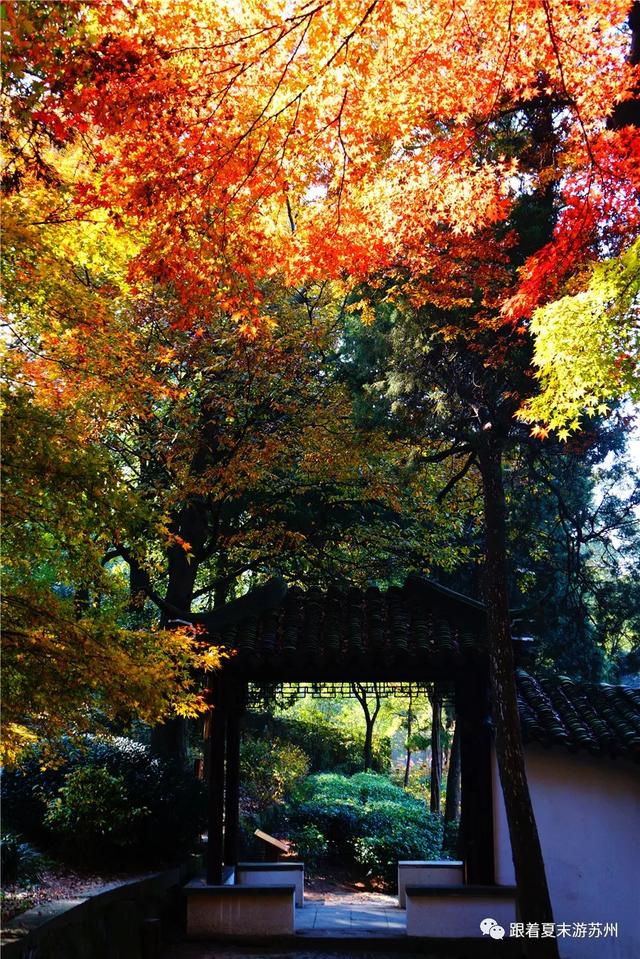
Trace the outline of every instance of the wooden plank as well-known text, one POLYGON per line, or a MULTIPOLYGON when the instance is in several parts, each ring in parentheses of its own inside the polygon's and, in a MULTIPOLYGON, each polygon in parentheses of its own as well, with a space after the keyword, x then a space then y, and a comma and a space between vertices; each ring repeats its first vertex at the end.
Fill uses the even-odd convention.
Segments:
POLYGON ((256 829, 254 833, 255 836, 281 851, 286 854, 289 850, 289 845, 286 843, 273 837, 259 829, 256 829))

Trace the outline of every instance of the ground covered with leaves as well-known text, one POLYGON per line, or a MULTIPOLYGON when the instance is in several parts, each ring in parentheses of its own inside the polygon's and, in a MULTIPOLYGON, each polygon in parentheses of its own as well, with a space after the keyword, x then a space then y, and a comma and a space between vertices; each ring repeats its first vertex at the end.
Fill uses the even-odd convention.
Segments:
POLYGON ((52 862, 35 878, 25 882, 16 882, 3 885, 0 903, 2 924, 30 909, 54 901, 81 898, 107 885, 115 884, 143 876, 141 870, 135 873, 130 871, 77 871, 57 863, 52 862))

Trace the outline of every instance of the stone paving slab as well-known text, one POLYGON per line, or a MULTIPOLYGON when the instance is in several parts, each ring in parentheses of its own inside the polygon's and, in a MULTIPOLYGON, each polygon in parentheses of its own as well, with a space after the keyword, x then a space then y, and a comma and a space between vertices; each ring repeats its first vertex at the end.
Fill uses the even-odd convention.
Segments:
POLYGON ((303 908, 296 910, 295 923, 296 934, 303 936, 310 935, 316 937, 349 936, 372 937, 404 934, 406 930, 406 915, 392 900, 386 898, 376 902, 360 901, 356 896, 346 896, 339 900, 307 902, 303 908))

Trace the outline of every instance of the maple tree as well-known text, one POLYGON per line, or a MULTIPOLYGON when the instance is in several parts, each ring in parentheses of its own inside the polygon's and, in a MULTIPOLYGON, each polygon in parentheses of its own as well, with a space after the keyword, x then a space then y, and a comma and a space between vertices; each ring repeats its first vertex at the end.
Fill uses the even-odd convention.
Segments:
MULTIPOLYGON (((595 6, 546 0, 473 0, 430 3, 427 13, 405 2, 336 0, 291 8, 271 0, 244 4, 183 0, 107 0, 99 4, 3 3, 11 88, 8 185, 64 197, 64 217, 54 204, 43 216, 48 230, 64 219, 73 231, 86 220, 134 243, 124 254, 120 278, 129 306, 119 308, 105 283, 95 311, 96 289, 89 283, 90 310, 74 288, 75 314, 65 306, 63 326, 42 330, 45 361, 30 357, 24 377, 43 385, 42 405, 71 401, 80 386, 85 398, 79 405, 87 431, 109 381, 113 435, 136 409, 143 425, 149 416, 149 393, 162 408, 181 401, 175 371, 159 377, 148 359, 150 306, 168 295, 171 308, 160 307, 159 327, 171 352, 177 336, 187 366, 219 325, 247 351, 275 341, 265 285, 274 279, 299 286, 329 280, 347 292, 367 281, 436 324, 444 355, 465 341, 475 366, 501 394, 498 419, 486 415, 491 405, 476 403, 473 450, 483 481, 488 538, 489 612, 496 710, 509 703, 510 715, 497 715, 498 736, 516 725, 504 565, 505 543, 501 461, 514 416, 532 396, 529 331, 540 332, 538 362, 545 391, 520 413, 572 431, 578 411, 628 388, 633 333, 611 336, 611 326, 632 296, 638 214, 638 132, 633 108, 637 71, 624 28, 629 0, 607 0, 595 6), (604 361, 573 366, 579 380, 550 401, 558 376, 557 347, 577 310, 593 343, 594 323, 604 361), (47 149, 81 151, 71 182, 54 173, 47 149), (547 235, 527 238, 527 220, 546 223, 547 235), (134 373, 121 389, 112 372, 124 367, 134 373)), ((180 453, 184 483, 164 530, 168 554, 193 592, 192 544, 186 528, 202 490, 193 481, 197 454, 211 460, 198 429, 180 453)), ((522 913, 536 922, 550 915, 538 858, 512 829, 522 913)), ((507 763, 523 768, 516 737, 500 760, 504 784, 507 763)), ((199 483, 211 478, 209 462, 195 470, 199 483)), ((530 945, 542 954, 554 954, 552 941, 530 945)), ((369 296, 351 306, 367 317, 369 296)), ((262 461, 265 476, 275 462, 267 453, 262 461)), ((125 557, 136 569, 136 551, 129 548, 125 557)), ((188 610, 186 592, 174 598, 188 610)))
MULTIPOLYGON (((115 228, 104 212, 78 218, 70 209, 70 195, 86 172, 87 159, 78 144, 54 144, 44 138, 31 165, 23 156, 20 177, 6 179, 4 280, 6 319, 11 338, 5 364, 6 414, 15 428, 5 433, 5 520, 24 526, 24 534, 6 543, 5 559, 17 591, 4 594, 14 624, 15 682, 6 683, 7 709, 15 707, 25 737, 33 728, 48 735, 96 721, 82 706, 92 699, 111 715, 126 716, 126 703, 147 719, 165 718, 172 690, 181 701, 182 714, 204 705, 192 688, 187 667, 203 665, 199 647, 181 630, 171 639, 167 628, 200 606, 232 597, 247 575, 285 570, 294 578, 327 577, 336 563, 363 573, 373 538, 379 538, 375 554, 419 549, 426 516, 398 538, 398 519, 412 501, 428 514, 426 489, 416 474, 409 483, 384 438, 354 433, 349 424, 349 399, 322 369, 337 330, 335 297, 326 283, 299 289, 293 295, 263 286, 264 301, 279 319, 279 329, 258 339, 237 338, 236 321, 212 302, 215 324, 194 334, 181 326, 182 306, 170 290, 151 283, 133 289, 126 267, 143 242, 140 230, 115 228), (77 663, 78 673, 71 697, 60 664, 77 663), (159 622, 144 605, 149 598, 162 614, 159 622), (48 655, 49 672, 36 668, 41 653, 48 655), (42 694, 50 705, 43 713, 37 705, 42 694), (63 633, 66 642, 45 648, 63 633), (26 636, 38 641, 24 650, 26 636), (79 606, 83 624, 74 627, 79 606), (42 570, 33 584, 32 569, 42 570)), ((440 523, 425 549, 445 562, 447 525, 440 523)))
POLYGON ((638 401, 640 341, 639 307, 640 303, 640 240, 636 240, 628 250, 616 259, 607 259, 590 267, 584 288, 576 293, 570 293, 536 310, 532 318, 531 329, 537 341, 534 359, 541 390, 524 405, 519 415, 526 421, 542 420, 563 439, 579 428, 581 415, 586 411, 605 414, 612 398, 623 396, 638 401))
POLYGON ((190 629, 171 631, 122 625, 122 610, 127 591, 120 570, 106 570, 101 561, 105 542, 111 541, 113 520, 141 510, 103 452, 95 447, 82 452, 79 429, 68 418, 36 407, 25 389, 6 394, 5 425, 3 433, 4 513, 3 665, 4 689, 3 762, 14 762, 37 737, 52 742, 63 733, 76 734, 140 718, 153 723, 173 713, 194 717, 206 708, 206 701, 193 678, 193 669, 212 671, 220 666, 221 654, 190 629))
POLYGON ((133 273, 169 281, 184 301, 187 322, 196 325, 212 291, 219 303, 233 305, 241 329, 260 325, 256 278, 277 268, 290 277, 339 275, 346 268, 361 275, 400 261, 416 272, 442 267, 436 238, 443 225, 472 237, 478 228, 504 219, 521 189, 516 155, 482 152, 494 123, 536 98, 543 87, 563 106, 560 149, 551 152, 538 176, 561 182, 564 206, 554 239, 527 262, 520 285, 504 311, 512 318, 529 315, 533 307, 550 298, 593 247, 595 233, 606 224, 610 248, 622 247, 637 223, 637 135, 633 127, 606 129, 604 119, 633 86, 634 66, 624 60, 629 40, 620 29, 628 12, 629 2, 611 0, 594 8, 543 2, 432 4, 423 18, 405 3, 323 3, 285 13, 280 3, 139 2, 130 6, 117 0, 94 5, 74 3, 63 13, 50 4, 6 4, 16 64, 36 63, 47 78, 37 102, 29 102, 34 127, 64 139, 93 134, 92 155, 100 177, 77 188, 77 202, 88 209, 102 208, 145 225, 148 241, 133 265, 133 273), (74 19, 74 29, 61 37, 59 18, 74 19))

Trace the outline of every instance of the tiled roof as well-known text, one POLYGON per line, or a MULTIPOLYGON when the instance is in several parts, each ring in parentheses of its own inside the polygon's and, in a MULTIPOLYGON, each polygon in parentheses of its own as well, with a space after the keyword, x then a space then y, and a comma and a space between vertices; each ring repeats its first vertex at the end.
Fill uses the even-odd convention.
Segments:
MULTIPOLYGON (((302 591, 275 579, 215 612, 197 616, 212 641, 235 651, 224 671, 252 683, 298 681, 417 681, 454 680, 460 670, 487 670, 485 607, 421 577, 410 577, 402 587, 340 590, 336 588, 302 591)), ((539 680, 519 669, 517 677, 520 712, 524 741, 640 760, 640 690, 622 686, 588 685, 557 677, 539 680)))
POLYGON ((552 678, 539 680, 519 670, 517 677, 520 713, 524 742, 537 742, 547 746, 564 746, 573 751, 586 750, 594 754, 628 757, 640 762, 640 690, 629 687, 578 683, 566 678, 552 678))
POLYGON ((319 680, 323 678, 349 679, 352 669, 359 669, 356 679, 394 679, 397 672, 406 680, 438 675, 486 654, 484 606, 418 577, 412 577, 402 586, 382 591, 376 588, 321 591, 279 588, 273 584, 253 593, 253 604, 231 605, 218 616, 200 617, 212 640, 238 651, 227 668, 251 678, 267 678, 265 673, 277 673, 279 679, 312 677, 319 680))

